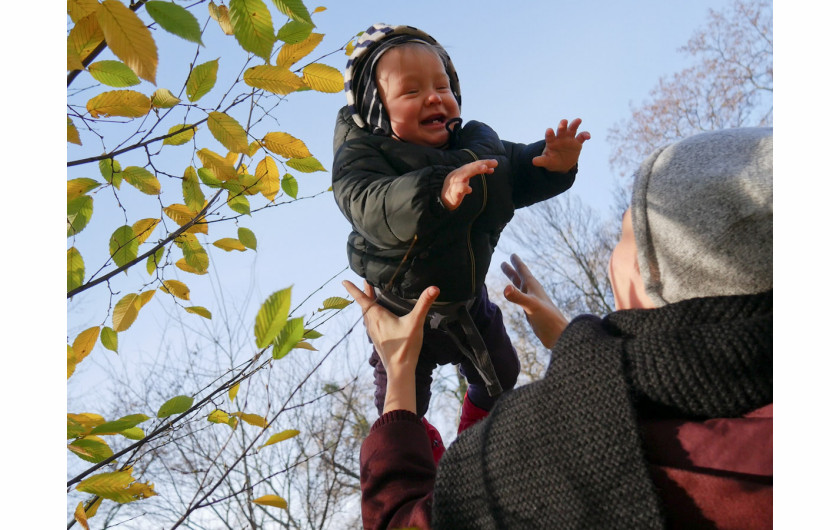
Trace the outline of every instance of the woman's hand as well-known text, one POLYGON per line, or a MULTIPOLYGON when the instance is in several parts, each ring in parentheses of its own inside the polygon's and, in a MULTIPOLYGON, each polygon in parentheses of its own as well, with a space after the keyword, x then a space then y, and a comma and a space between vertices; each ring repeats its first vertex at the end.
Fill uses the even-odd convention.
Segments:
POLYGON ((520 306, 524 311, 527 319, 535 334, 546 348, 552 348, 568 324, 567 319, 551 300, 541 285, 531 273, 526 264, 515 253, 511 257, 512 266, 505 262, 501 266, 502 270, 514 285, 507 285, 504 290, 504 295, 507 300, 520 306))
POLYGON ((415 371, 423 338, 423 328, 426 316, 439 291, 438 287, 429 287, 421 295, 412 311, 400 318, 376 303, 373 288, 365 282, 365 292, 360 291, 352 282, 344 281, 343 286, 361 307, 367 331, 384 366, 387 374, 387 385, 383 413, 399 409, 408 410, 416 413, 415 371))

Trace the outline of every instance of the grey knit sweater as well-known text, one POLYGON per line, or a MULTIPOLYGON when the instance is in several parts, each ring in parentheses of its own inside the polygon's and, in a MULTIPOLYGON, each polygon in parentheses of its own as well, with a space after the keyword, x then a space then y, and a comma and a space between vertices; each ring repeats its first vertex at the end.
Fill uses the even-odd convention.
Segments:
POLYGON ((660 502, 647 471, 638 428, 639 417, 669 417, 697 418, 734 417, 772 402, 772 291, 757 295, 691 299, 657 309, 620 311, 601 319, 587 315, 572 322, 556 345, 545 378, 503 395, 485 421, 463 433, 449 448, 440 463, 434 489, 433 527, 450 529, 491 528, 662 528, 666 526, 660 502))

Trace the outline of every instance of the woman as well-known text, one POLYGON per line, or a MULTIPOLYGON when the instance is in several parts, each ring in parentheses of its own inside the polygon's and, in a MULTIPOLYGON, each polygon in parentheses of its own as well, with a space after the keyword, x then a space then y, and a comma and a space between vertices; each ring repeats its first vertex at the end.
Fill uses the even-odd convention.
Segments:
POLYGON ((697 135, 655 151, 636 172, 631 206, 622 221, 622 236, 611 258, 610 273, 618 310, 602 319, 586 314, 568 323, 518 257, 502 267, 512 282, 504 296, 522 307, 541 342, 553 351, 544 379, 503 394, 486 419, 460 434, 435 468, 424 428, 416 415, 413 375, 426 312, 438 293, 435 288, 426 289, 413 312, 399 319, 374 303, 370 287, 363 293, 347 281, 345 286, 365 312, 365 323, 389 375, 384 412, 363 444, 361 458, 362 510, 365 527, 478 528, 766 528, 772 525, 772 128, 727 130, 697 135))

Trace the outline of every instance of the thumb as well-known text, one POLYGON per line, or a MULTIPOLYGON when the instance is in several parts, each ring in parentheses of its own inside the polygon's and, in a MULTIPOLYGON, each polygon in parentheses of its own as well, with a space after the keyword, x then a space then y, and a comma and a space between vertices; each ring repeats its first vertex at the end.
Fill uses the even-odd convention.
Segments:
POLYGON ((430 286, 423 291, 410 314, 412 318, 421 322, 425 320, 427 314, 440 292, 439 288, 434 286, 430 286))
POLYGON ((511 302, 518 305, 524 309, 527 309, 531 306, 529 297, 521 291, 509 283, 504 289, 503 293, 506 299, 511 302))

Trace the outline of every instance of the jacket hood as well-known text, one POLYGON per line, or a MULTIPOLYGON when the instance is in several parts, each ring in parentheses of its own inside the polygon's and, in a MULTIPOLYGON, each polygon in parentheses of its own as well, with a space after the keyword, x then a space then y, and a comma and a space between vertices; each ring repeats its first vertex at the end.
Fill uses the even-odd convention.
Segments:
POLYGON ((344 88, 349 110, 353 120, 358 126, 377 134, 391 135, 390 122, 373 79, 376 63, 387 48, 399 42, 420 41, 432 45, 440 57, 449 76, 451 89, 459 105, 461 104, 460 88, 457 73, 448 54, 438 42, 427 33, 411 26, 377 23, 366 30, 359 38, 346 66, 344 77, 344 88))

